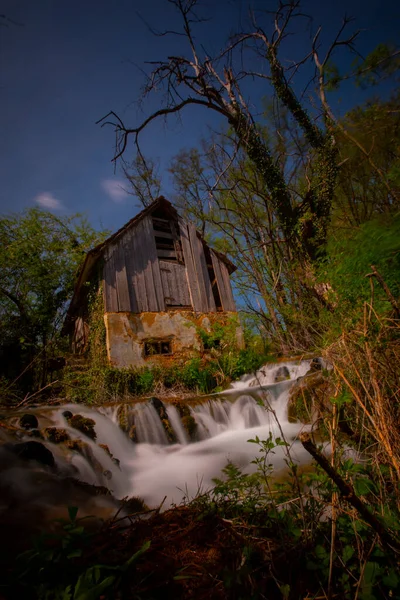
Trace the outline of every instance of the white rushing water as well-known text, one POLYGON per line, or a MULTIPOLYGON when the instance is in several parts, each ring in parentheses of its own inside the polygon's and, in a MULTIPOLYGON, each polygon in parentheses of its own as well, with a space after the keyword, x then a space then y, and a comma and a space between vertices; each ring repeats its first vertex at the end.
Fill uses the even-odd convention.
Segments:
MULTIPOLYGON (((97 409, 75 404, 49 409, 42 416, 36 413, 43 427, 50 425, 65 428, 72 438, 79 438, 87 443, 97 463, 101 465, 100 471, 78 453, 69 451, 60 446, 48 444, 58 460, 72 463, 78 471, 80 478, 90 483, 107 485, 117 497, 132 496, 140 497, 150 506, 156 506, 167 496, 164 507, 174 503, 180 503, 184 497, 193 498, 199 491, 204 492, 213 486, 213 478, 221 476, 221 471, 229 460, 248 473, 255 468, 251 461, 258 455, 258 447, 248 442, 250 438, 266 439, 272 433, 273 438, 283 436, 290 445, 291 458, 300 463, 308 462, 309 456, 296 438, 303 426, 298 423, 289 423, 287 413, 289 393, 295 381, 309 370, 309 361, 265 365, 256 375, 245 376, 223 393, 212 395, 207 399, 190 407, 190 413, 196 423, 195 441, 189 441, 189 436, 183 425, 177 408, 171 404, 165 404, 166 414, 177 443, 170 444, 156 405, 146 402, 123 406, 128 429, 134 425, 137 444, 119 426, 120 407, 102 407, 97 409), (97 437, 96 442, 69 426, 63 414, 66 410, 94 419, 97 437), (119 467, 98 444, 106 444, 114 457, 119 460, 119 467)), ((277 447, 269 459, 277 474, 285 468, 285 448, 277 447)))

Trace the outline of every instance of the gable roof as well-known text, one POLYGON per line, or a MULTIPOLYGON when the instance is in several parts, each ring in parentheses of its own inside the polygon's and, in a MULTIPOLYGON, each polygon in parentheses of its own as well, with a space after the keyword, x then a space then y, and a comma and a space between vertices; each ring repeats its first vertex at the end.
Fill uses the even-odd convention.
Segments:
MULTIPOLYGON (((73 296, 68 309, 63 330, 67 327, 79 303, 81 289, 84 284, 90 277, 97 262, 101 257, 106 248, 109 246, 128 230, 148 215, 153 213, 158 208, 162 208, 168 212, 174 220, 178 220, 179 214, 172 204, 164 197, 160 196, 147 207, 131 219, 122 227, 87 253, 83 265, 78 273, 73 296)), ((226 264, 229 274, 232 274, 237 268, 225 255, 213 249, 213 252, 226 264)), ((198 231, 197 236, 202 240, 203 244, 209 247, 204 239, 198 231)))

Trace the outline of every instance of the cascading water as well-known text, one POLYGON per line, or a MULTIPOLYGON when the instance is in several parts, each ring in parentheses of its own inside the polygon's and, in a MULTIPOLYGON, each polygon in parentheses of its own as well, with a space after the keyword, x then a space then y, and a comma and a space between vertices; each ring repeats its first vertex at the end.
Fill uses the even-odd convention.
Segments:
MULTIPOLYGON (((71 464, 78 472, 77 477, 89 483, 108 486, 116 497, 135 496, 142 498, 149 506, 156 506, 167 496, 164 507, 181 501, 184 496, 192 499, 199 491, 203 492, 213 486, 213 478, 220 477, 222 470, 229 460, 246 472, 254 468, 252 461, 258 453, 258 448, 247 442, 251 438, 267 439, 271 431, 273 437, 284 437, 291 445, 290 450, 292 461, 305 462, 310 458, 296 438, 302 425, 288 421, 288 404, 289 392, 295 381, 310 369, 310 361, 299 361, 265 366, 254 375, 245 376, 222 393, 196 399, 193 404, 184 402, 187 417, 183 417, 176 405, 155 401, 96 408, 73 404, 35 412, 41 427, 51 426, 64 429, 70 437, 84 442, 90 455, 85 457, 60 445, 46 443, 53 453, 59 465, 71 464), (70 426, 68 419, 62 414, 67 411, 95 420, 96 442, 70 426), (188 417, 193 426, 191 434, 184 425, 188 417), (101 445, 107 445, 116 462, 101 445)), ((277 447, 269 459, 278 473, 285 468, 285 449, 277 447)))

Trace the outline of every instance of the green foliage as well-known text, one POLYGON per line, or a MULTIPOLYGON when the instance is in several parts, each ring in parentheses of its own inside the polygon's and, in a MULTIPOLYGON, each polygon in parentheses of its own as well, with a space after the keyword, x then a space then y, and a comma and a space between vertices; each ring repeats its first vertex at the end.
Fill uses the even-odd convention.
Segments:
MULTIPOLYGON (((400 213, 392 216, 383 216, 370 221, 349 232, 339 232, 329 241, 327 258, 321 267, 320 280, 330 282, 332 287, 331 298, 332 303, 338 306, 331 319, 336 320, 341 327, 353 325, 359 318, 361 309, 364 303, 371 301, 371 280, 365 276, 371 273, 371 265, 375 266, 394 296, 400 297, 400 213), (341 316, 340 322, 338 318, 339 312, 341 316)), ((387 295, 374 277, 373 282, 374 287, 373 298, 374 310, 379 314, 383 314, 391 309, 387 295)))
POLYGON ((48 352, 47 346, 51 344, 51 355, 57 354, 58 336, 61 328, 67 304, 72 294, 76 273, 87 251, 94 245, 104 239, 105 232, 97 232, 92 229, 84 218, 79 215, 68 217, 57 217, 50 213, 33 207, 19 214, 0 217, 0 344, 1 368, 5 376, 10 379, 18 376, 35 357, 36 381, 34 377, 35 373, 32 369, 19 381, 19 385, 28 387, 38 383, 44 383, 45 358, 48 352))
POLYGON ((35 539, 33 548, 19 556, 14 576, 15 580, 13 585, 21 594, 25 594, 45 600, 96 600, 100 597, 114 598, 116 591, 124 585, 124 580, 134 565, 139 559, 150 547, 150 541, 144 543, 140 549, 136 552, 122 565, 89 564, 85 559, 85 554, 90 548, 94 535, 88 532, 82 524, 84 519, 77 519, 78 507, 68 507, 69 520, 57 519, 61 527, 61 532, 57 534, 45 534, 35 539))

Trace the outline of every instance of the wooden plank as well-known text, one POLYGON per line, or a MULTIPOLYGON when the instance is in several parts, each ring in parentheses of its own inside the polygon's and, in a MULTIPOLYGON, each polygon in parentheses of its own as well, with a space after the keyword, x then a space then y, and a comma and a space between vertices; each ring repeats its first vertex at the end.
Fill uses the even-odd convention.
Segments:
POLYGON ((209 272, 207 268, 206 260, 203 243, 199 237, 197 237, 197 241, 199 249, 200 260, 205 287, 206 294, 208 307, 208 312, 216 312, 216 306, 211 283, 210 276, 209 272))
POLYGON ((166 304, 172 306, 191 306, 191 302, 185 266, 177 263, 173 263, 164 261, 160 261, 160 268, 162 277, 165 299, 166 304))
POLYGON ((124 247, 122 238, 117 243, 114 252, 114 262, 116 281, 116 285, 118 301, 118 308, 120 312, 130 312, 131 308, 128 284, 126 269, 124 247))
POLYGON ((173 240, 174 238, 173 234, 169 231, 163 231, 157 230, 153 228, 153 232, 156 237, 169 239, 173 240))
POLYGON ((188 227, 186 223, 183 219, 179 219, 180 232, 186 269, 186 273, 191 300, 191 304, 195 312, 201 312, 202 308, 200 292, 195 268, 192 253, 191 245, 189 240, 188 227))
MULTIPOLYGON (((146 216, 142 222, 146 237, 146 244, 147 258, 149 271, 151 274, 152 280, 152 284, 154 291, 154 305, 150 304, 155 307, 150 309, 156 311, 164 311, 165 309, 164 295, 159 262, 152 224, 152 220, 151 216, 146 216)), ((153 301, 153 296, 151 292, 151 304, 153 301)))
POLYGON ((175 250, 157 249, 157 256, 160 258, 172 258, 176 260, 176 254, 175 250))
POLYGON ((165 305, 172 304, 174 299, 172 290, 170 286, 171 274, 171 270, 170 265, 171 263, 160 261, 160 269, 162 281, 163 289, 163 293, 165 305))
POLYGON ((234 311, 236 310, 228 271, 226 265, 216 256, 211 249, 211 254, 213 266, 217 281, 217 284, 221 300, 223 310, 228 311, 234 311))
POLYGON ((114 266, 113 253, 111 248, 107 248, 105 253, 105 257, 103 269, 104 284, 105 290, 105 308, 106 312, 118 312, 118 300, 116 287, 115 270, 114 266))
POLYGON ((140 229, 138 234, 139 223, 132 231, 131 244, 132 242, 132 254, 134 262, 134 270, 133 275, 137 292, 138 312, 146 312, 149 310, 148 305, 147 293, 145 279, 145 274, 142 242, 140 229))
POLYGON ((195 269, 196 277, 198 284, 199 291, 200 297, 201 312, 208 312, 208 303, 206 290, 204 277, 202 268, 201 259, 201 255, 204 254, 203 246, 197 236, 197 232, 195 226, 189 222, 188 227, 190 243, 192 250, 193 261, 195 269))
POLYGON ((138 290, 137 279, 135 275, 135 263, 133 250, 132 235, 134 230, 131 229, 126 231, 123 237, 123 249, 125 260, 128 288, 130 303, 130 311, 134 313, 139 313, 138 298, 138 290))
POLYGON ((180 300, 180 304, 184 306, 190 306, 191 302, 188 284, 186 275, 186 271, 185 266, 177 263, 174 267, 175 276, 176 284, 176 288, 178 291, 178 295, 180 300))

